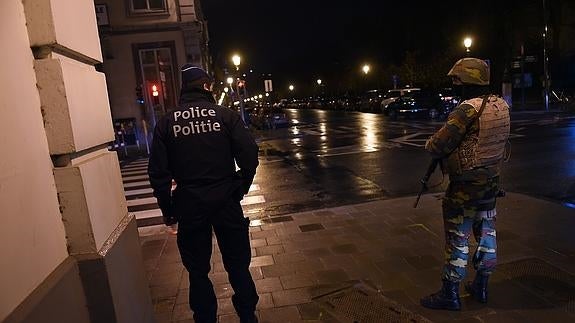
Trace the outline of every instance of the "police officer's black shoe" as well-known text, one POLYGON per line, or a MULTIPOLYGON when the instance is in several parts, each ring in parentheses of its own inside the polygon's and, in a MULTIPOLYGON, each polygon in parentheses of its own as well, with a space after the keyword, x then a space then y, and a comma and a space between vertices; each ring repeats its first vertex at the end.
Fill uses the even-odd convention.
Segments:
POLYGON ((447 310, 458 311, 461 309, 461 305, 459 295, 459 283, 444 280, 442 288, 438 292, 425 297, 420 300, 420 304, 426 308, 447 310))
POLYGON ((473 282, 466 282, 465 287, 466 291, 476 300, 482 303, 487 303, 487 288, 489 276, 488 275, 484 275, 477 273, 473 282))

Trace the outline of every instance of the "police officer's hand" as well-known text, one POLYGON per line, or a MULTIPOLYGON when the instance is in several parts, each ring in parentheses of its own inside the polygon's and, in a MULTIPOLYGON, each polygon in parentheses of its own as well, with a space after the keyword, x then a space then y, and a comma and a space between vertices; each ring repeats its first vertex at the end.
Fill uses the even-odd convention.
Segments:
POLYGON ((163 201, 158 201, 158 203, 162 213, 163 219, 165 225, 170 226, 177 223, 178 221, 176 216, 175 215, 174 208, 171 200, 169 201, 165 201, 161 200, 163 201))

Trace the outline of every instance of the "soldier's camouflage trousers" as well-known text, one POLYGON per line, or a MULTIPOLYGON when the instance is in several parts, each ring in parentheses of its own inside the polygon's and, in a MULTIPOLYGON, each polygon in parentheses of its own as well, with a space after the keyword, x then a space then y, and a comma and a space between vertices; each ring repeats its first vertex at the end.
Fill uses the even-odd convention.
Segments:
POLYGON ((472 259, 474 268, 481 274, 489 276, 496 266, 496 234, 495 225, 496 219, 495 200, 498 190, 498 177, 482 182, 450 183, 443 201, 443 214, 446 243, 445 248, 445 263, 441 279, 457 282, 463 281, 466 274, 466 267, 469 256, 469 237, 472 232, 478 244, 472 259))

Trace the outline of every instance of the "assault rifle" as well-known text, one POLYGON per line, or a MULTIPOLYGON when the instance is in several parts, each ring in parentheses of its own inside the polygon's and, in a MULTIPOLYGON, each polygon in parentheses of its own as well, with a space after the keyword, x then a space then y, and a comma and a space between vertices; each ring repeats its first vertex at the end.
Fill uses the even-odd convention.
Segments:
POLYGON ((413 208, 417 208, 420 199, 422 194, 428 190, 428 188, 427 184, 429 180, 429 179, 434 172, 438 165, 440 161, 440 159, 432 159, 432 160, 424 176, 420 181, 422 185, 421 189, 418 195, 413 208))

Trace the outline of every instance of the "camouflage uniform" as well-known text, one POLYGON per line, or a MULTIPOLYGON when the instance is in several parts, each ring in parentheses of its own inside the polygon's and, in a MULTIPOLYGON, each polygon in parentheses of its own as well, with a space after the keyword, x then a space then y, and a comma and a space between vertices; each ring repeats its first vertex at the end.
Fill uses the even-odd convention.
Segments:
MULTIPOLYGON (((450 182, 442 203, 446 243, 445 250, 445 263, 442 275, 443 280, 458 282, 462 281, 466 274, 466 267, 469 255, 468 241, 472 231, 478 245, 472 260, 476 270, 483 275, 489 275, 494 270, 496 263, 496 237, 495 224, 496 218, 495 199, 499 191, 499 167, 480 167, 465 171, 457 170, 454 160, 462 157, 459 153, 460 146, 465 143, 468 136, 475 137, 479 132, 479 120, 477 116, 478 111, 471 105, 464 102, 453 110, 444 126, 427 141, 426 148, 434 158, 443 158, 444 170, 450 174, 450 182)), ((489 103, 498 104, 501 99, 490 96, 489 103)))

